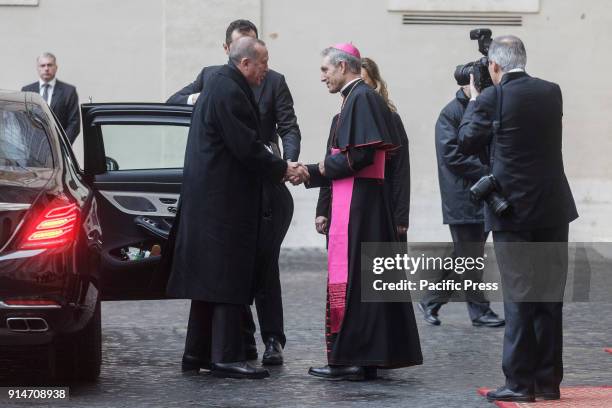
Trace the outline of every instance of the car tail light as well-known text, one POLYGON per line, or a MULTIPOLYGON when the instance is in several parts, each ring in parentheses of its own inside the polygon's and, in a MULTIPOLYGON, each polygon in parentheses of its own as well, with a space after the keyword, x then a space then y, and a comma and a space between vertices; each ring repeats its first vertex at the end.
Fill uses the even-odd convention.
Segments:
POLYGON ((34 222, 30 223, 26 231, 21 247, 23 249, 47 249, 60 247, 73 241, 78 226, 79 216, 79 209, 76 204, 72 203, 64 196, 59 196, 51 201, 47 207, 43 209, 41 214, 33 218, 34 222))

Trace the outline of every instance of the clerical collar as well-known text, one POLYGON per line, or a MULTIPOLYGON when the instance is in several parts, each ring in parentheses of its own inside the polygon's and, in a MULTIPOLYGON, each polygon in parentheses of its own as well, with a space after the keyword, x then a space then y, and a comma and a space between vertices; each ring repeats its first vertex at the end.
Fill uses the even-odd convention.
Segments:
POLYGON ((341 93, 343 97, 347 97, 350 92, 356 84, 360 81, 362 81, 362 78, 355 78, 355 79, 351 81, 344 85, 345 86, 341 89, 341 93))
POLYGON ((46 82, 41 79, 39 79, 39 85, 41 89, 44 86, 42 85, 49 84, 50 86, 50 87, 54 88, 56 84, 57 80, 58 79, 54 78, 51 81, 47 82, 46 82))

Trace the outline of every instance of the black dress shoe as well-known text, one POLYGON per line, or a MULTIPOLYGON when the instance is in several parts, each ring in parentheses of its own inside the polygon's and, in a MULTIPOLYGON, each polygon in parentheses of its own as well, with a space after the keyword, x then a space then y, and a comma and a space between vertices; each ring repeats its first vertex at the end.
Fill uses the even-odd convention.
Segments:
POLYGON ((311 375, 330 380, 338 380, 361 381, 373 379, 377 379, 377 369, 374 367, 350 366, 332 366, 326 365, 326 366, 318 368, 311 367, 308 372, 311 375))
POLYGON ((210 362, 204 361, 197 357, 188 354, 184 354, 182 358, 182 368, 181 366, 183 372, 193 372, 197 373, 201 369, 210 370, 210 362))
POLYGON ((263 355, 262 362, 263 365, 283 365, 283 349, 281 344, 275 337, 271 337, 265 341, 265 347, 266 345, 265 351, 263 355))
POLYGON ((511 390, 507 387, 503 386, 494 391, 489 391, 486 396, 488 401, 497 401, 520 402, 534 402, 536 397, 532 394, 519 393, 511 390))
POLYGON ((419 302, 418 305, 419 308, 423 314, 424 320, 429 324, 437 326, 441 324, 441 322, 431 307, 428 307, 419 302))
POLYGON ((476 327, 501 327, 505 325, 505 320, 498 317, 499 316, 490 309, 482 315, 476 319, 472 320, 472 325, 476 327))
POLYGON ((256 345, 247 345, 245 348, 245 353, 246 359, 247 361, 256 360, 258 359, 258 353, 256 345))
POLYGON ((211 374, 216 377, 223 378, 252 379, 261 379, 269 377, 269 372, 265 369, 251 366, 250 364, 245 361, 240 362, 228 363, 211 363, 211 374))

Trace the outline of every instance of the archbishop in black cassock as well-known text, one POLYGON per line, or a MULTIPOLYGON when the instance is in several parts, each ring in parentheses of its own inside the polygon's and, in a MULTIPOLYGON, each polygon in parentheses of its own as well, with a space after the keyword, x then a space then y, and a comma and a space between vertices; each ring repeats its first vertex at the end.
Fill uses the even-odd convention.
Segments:
MULTIPOLYGON (((341 112, 332 123, 329 151, 322 165, 309 165, 310 187, 332 186, 328 252, 328 286, 326 316, 326 331, 328 366, 320 368, 311 368, 310 374, 333 379, 363 379, 375 376, 376 368, 396 368, 422 364, 422 356, 417 328, 411 303, 361 302, 361 242, 396 242, 397 238, 391 206, 393 192, 392 183, 385 175, 386 160, 401 144, 390 109, 379 94, 359 79, 360 65, 358 56, 355 69, 350 67, 352 55, 340 49, 325 53, 322 78, 332 93, 340 91, 343 97, 341 112)), ((347 50, 359 52, 350 45, 347 50)))

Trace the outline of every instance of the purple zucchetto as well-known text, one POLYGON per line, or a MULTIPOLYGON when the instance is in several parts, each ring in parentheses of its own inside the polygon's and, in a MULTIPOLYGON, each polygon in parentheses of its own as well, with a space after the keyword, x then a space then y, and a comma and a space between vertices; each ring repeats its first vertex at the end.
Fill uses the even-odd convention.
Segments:
POLYGON ((332 46, 332 48, 345 52, 359 59, 361 59, 360 53, 358 49, 353 45, 350 43, 340 43, 332 46))

